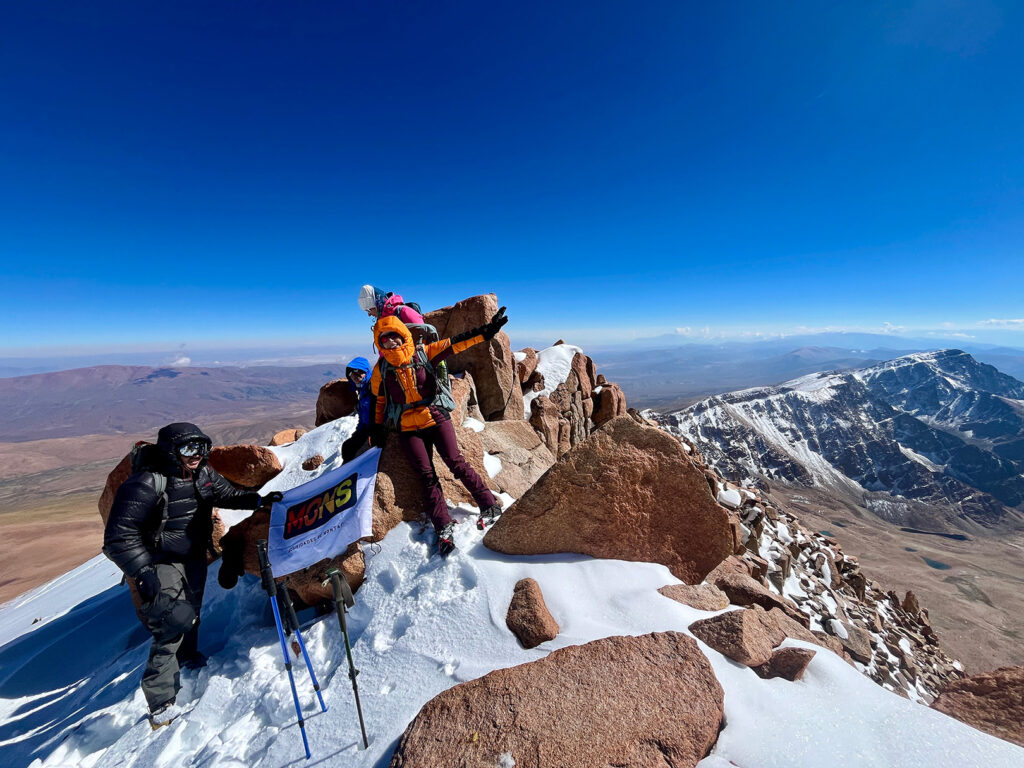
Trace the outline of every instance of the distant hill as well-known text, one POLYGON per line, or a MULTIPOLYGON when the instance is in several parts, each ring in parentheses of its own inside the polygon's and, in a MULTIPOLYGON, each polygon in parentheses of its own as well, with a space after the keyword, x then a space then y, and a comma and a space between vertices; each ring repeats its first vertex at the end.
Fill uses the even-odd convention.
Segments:
POLYGON ((16 442, 93 434, 134 433, 148 431, 173 421, 208 421, 244 417, 289 404, 306 404, 311 410, 319 389, 326 381, 344 376, 344 365, 333 364, 298 367, 157 368, 141 366, 100 366, 0 379, 0 442, 16 442))

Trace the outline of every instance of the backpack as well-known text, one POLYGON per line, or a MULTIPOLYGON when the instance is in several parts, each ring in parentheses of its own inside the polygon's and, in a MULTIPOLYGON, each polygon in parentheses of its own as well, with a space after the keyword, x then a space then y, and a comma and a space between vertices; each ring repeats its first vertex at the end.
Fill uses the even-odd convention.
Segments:
POLYGON ((166 491, 168 479, 166 475, 151 468, 156 464, 155 454, 161 451, 159 447, 145 441, 138 441, 133 447, 130 453, 131 470, 133 474, 144 472, 151 478, 150 483, 156 492, 159 498, 158 504, 161 512, 161 518, 154 535, 153 545, 159 549, 162 544, 162 535, 167 521, 169 500, 166 491))
MULTIPOLYGON (((451 413, 455 408, 455 403, 451 388, 446 365, 442 362, 436 366, 431 363, 422 344, 417 344, 415 353, 411 362, 401 367, 426 368, 429 374, 433 376, 436 382, 436 393, 432 400, 424 399, 416 402, 402 404, 394 402, 388 397, 385 414, 387 426, 395 430, 400 430, 401 417, 403 413, 411 408, 426 405, 435 405, 451 413)), ((383 380, 390 369, 397 368, 381 356, 379 363, 383 380)), ((437 333, 433 326, 427 325, 425 327, 431 329, 436 338, 437 333)))

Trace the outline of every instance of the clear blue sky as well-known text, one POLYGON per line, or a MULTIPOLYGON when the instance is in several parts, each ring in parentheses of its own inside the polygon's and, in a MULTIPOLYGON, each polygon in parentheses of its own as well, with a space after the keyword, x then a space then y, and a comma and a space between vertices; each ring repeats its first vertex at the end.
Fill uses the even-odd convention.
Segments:
POLYGON ((674 328, 762 331, 825 327, 983 328, 982 321, 1024 319, 1024 14, 1015 2, 822 3, 818 2, 457 2, 317 1, 121 2, 56 0, 6 4, 0 39, 0 347, 197 343, 225 340, 350 337, 367 331, 354 299, 364 281, 396 290, 430 308, 489 290, 498 293, 519 333, 648 335, 674 328))

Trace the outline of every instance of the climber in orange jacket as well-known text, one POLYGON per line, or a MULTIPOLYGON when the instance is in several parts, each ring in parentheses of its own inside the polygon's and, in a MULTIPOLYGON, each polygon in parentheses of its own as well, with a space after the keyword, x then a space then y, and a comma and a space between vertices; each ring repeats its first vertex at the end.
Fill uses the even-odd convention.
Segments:
POLYGON ((442 556, 446 556, 454 549, 453 532, 454 524, 448 512, 447 504, 432 462, 432 449, 436 448, 438 453, 457 479, 469 490, 481 512, 479 527, 500 515, 501 509, 493 495, 459 450, 450 415, 455 406, 448 381, 440 381, 435 367, 448 358, 495 336, 507 321, 503 306, 487 324, 464 333, 420 346, 415 346, 410 330, 395 316, 381 317, 374 326, 374 338, 381 355, 374 368, 370 384, 371 392, 376 399, 371 445, 383 447, 389 430, 398 432, 400 442, 412 466, 423 478, 426 489, 426 509, 438 536, 438 547, 442 556))

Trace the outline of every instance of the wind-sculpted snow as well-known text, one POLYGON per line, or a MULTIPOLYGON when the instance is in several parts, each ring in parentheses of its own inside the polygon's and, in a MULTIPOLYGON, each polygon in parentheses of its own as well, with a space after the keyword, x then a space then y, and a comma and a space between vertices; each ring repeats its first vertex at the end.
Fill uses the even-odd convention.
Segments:
MULTIPOLYGON (((386 765, 397 739, 425 702, 447 688, 498 669, 539 659, 554 649, 615 635, 679 631, 710 614, 663 597, 657 589, 677 582, 664 566, 566 555, 516 557, 486 550, 466 508, 455 508, 457 553, 445 561, 436 556, 432 535, 402 522, 378 545, 366 548, 366 578, 349 623, 370 749, 362 749, 338 622, 330 617, 308 628, 304 636, 330 710, 320 714, 303 663, 294 665, 315 764, 367 768, 386 765), (515 583, 526 576, 536 579, 561 630, 556 639, 526 651, 504 624, 515 583)), ((222 767, 276 767, 303 763, 301 740, 267 600, 256 579, 246 575, 230 593, 220 588, 212 571, 203 610, 202 648, 211 658, 205 670, 184 673, 179 700, 186 713, 168 727, 151 732, 139 683, 149 644, 113 567, 99 556, 74 571, 0 608, 0 762, 6 768, 28 766, 222 767)), ((725 693, 726 725, 707 764, 802 768, 826 765, 1001 768, 1024 764, 1024 751, 883 689, 828 650, 789 639, 784 644, 817 650, 801 681, 764 680, 702 644, 725 693)), ((321 451, 339 442, 325 433, 351 426, 327 424, 310 437, 321 451)), ((273 483, 298 482, 288 463, 303 450, 278 451, 286 466, 273 483)), ((324 454, 327 467, 337 457, 324 454)))
POLYGON ((947 520, 961 527, 1019 525, 1021 517, 1005 508, 1024 506, 1024 400, 1024 385, 955 349, 940 352, 916 354, 853 372, 812 374, 777 386, 757 388, 708 398, 671 417, 681 433, 701 442, 709 460, 724 474, 753 474, 796 483, 836 488, 859 495, 883 493, 907 500, 908 504, 887 507, 916 515, 914 502, 960 506, 960 515, 947 520))

